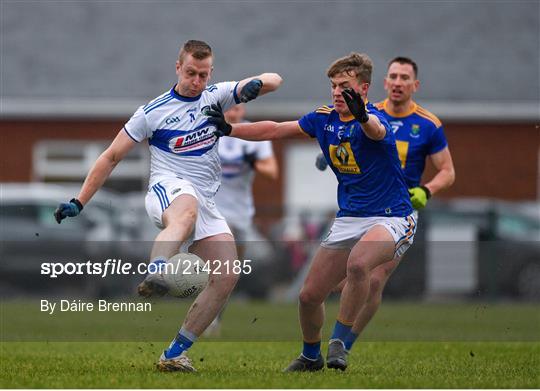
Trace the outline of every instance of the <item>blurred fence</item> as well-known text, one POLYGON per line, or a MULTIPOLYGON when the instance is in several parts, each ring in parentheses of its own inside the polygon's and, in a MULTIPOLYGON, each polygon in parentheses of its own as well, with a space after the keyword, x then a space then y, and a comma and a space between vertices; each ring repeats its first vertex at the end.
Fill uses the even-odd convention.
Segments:
MULTIPOLYGON (((147 262, 153 240, 158 231, 146 216, 141 193, 124 194, 102 191, 80 216, 57 225, 52 215, 58 201, 75 188, 40 184, 2 184, 0 274, 2 296, 38 295, 44 292, 61 295, 66 292, 76 295, 94 297, 131 295, 143 276, 135 274, 102 278, 82 274, 53 279, 40 273, 43 262, 103 262, 108 259, 121 259, 125 262, 147 262)), ((420 214, 418 231, 414 243, 388 284, 385 295, 392 298, 469 299, 515 298, 529 300, 540 300, 540 216, 538 203, 514 203, 486 200, 455 200, 442 203, 434 201, 420 214)), ((239 243, 244 249, 244 258, 253 260, 253 273, 242 277, 235 294, 250 297, 295 301, 311 259, 322 237, 326 235, 333 218, 333 211, 303 210, 295 214, 288 213, 269 227, 252 231, 246 242, 239 243)), ((256 221, 267 221, 260 214, 256 221)))

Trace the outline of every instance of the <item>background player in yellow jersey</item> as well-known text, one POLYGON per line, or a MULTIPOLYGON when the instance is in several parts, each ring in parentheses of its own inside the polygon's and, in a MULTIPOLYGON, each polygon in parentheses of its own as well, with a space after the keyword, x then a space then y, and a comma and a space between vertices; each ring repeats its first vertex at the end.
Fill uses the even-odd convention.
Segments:
MULTIPOLYGON (((414 93, 418 90, 420 83, 417 77, 418 73, 418 66, 412 59, 405 57, 396 57, 389 62, 387 74, 384 80, 384 87, 387 93, 387 98, 374 106, 384 114, 394 133, 401 165, 409 190, 412 205, 417 210, 425 207, 429 198, 438 192, 451 186, 455 179, 454 167, 441 122, 437 117, 416 103, 413 99, 414 93), (430 159, 437 171, 434 177, 424 184, 420 185, 421 178, 425 167, 426 158, 430 159)), ((377 268, 371 276, 368 300, 360 312, 345 343, 345 348, 349 350, 357 337, 364 329, 379 308, 382 298, 382 292, 388 279, 399 263, 399 257, 377 268)), ((325 169, 325 159, 319 155, 316 164, 319 169, 325 169)), ((344 283, 342 282, 336 290, 340 290, 344 283)))
POLYGON ((436 116, 413 101, 413 94, 418 90, 420 83, 417 77, 418 71, 417 63, 406 57, 396 57, 389 62, 387 74, 384 80, 384 87, 388 95, 385 100, 374 105, 384 113, 393 130, 396 137, 399 156, 410 191, 412 204, 415 209, 420 209, 426 206, 427 200, 434 194, 451 186, 456 178, 451 156, 441 122, 436 116), (425 167, 426 156, 428 157, 437 170, 436 175, 423 185, 419 184, 425 167))

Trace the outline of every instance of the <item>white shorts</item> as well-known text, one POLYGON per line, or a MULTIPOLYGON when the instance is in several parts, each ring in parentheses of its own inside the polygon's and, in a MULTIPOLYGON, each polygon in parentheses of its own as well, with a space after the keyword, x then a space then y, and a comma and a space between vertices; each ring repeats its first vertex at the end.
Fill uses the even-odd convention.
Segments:
POLYGON ((225 219, 218 210, 214 201, 213 197, 204 197, 200 193, 189 181, 173 177, 160 179, 160 181, 149 187, 145 200, 145 204, 146 210, 150 218, 159 229, 164 228, 162 220, 163 213, 173 200, 181 195, 187 194, 197 198, 198 211, 195 228, 187 242, 183 247, 189 245, 195 241, 219 234, 224 233, 232 235, 225 219))
POLYGON ((417 226, 417 218, 418 214, 415 210, 412 214, 406 217, 342 217, 336 218, 326 238, 321 242, 321 246, 330 249, 352 249, 358 240, 368 231, 375 226, 379 225, 385 228, 392 236, 395 244, 395 256, 402 256, 408 248, 412 245, 417 226))

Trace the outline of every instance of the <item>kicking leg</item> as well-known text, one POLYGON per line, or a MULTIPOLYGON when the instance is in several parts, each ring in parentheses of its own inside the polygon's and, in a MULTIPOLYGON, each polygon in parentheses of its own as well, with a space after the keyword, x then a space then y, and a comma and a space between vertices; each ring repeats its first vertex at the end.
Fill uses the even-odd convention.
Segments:
POLYGON ((160 281, 161 277, 157 272, 160 264, 167 262, 167 260, 178 252, 182 243, 189 238, 194 228, 197 217, 197 199, 191 195, 185 194, 177 197, 162 214, 162 221, 165 228, 159 233, 154 242, 150 259, 151 261, 148 269, 150 273, 138 287, 138 294, 144 297, 148 297, 154 294, 162 295, 166 293, 167 289, 160 281))

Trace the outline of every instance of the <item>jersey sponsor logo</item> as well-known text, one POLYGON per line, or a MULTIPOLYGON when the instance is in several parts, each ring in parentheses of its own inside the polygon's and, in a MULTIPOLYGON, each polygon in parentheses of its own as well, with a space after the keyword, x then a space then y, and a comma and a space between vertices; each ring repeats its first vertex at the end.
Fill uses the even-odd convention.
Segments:
POLYGON ((338 160, 339 160, 341 164, 348 164, 349 156, 349 154, 347 150, 344 146, 340 145, 336 151, 336 156, 338 160))
POLYGON ((173 195, 181 191, 183 189, 179 188, 177 188, 171 191, 171 195, 173 195))
POLYGON ((333 165, 340 173, 351 174, 360 174, 361 172, 359 167, 353 154, 351 146, 349 142, 345 142, 338 145, 329 145, 329 154, 333 165))
POLYGON ((171 138, 169 142, 169 148, 172 152, 180 154, 185 152, 192 151, 200 149, 205 148, 211 145, 215 142, 215 137, 213 133, 213 128, 209 127, 197 130, 182 136, 176 137, 171 138))

